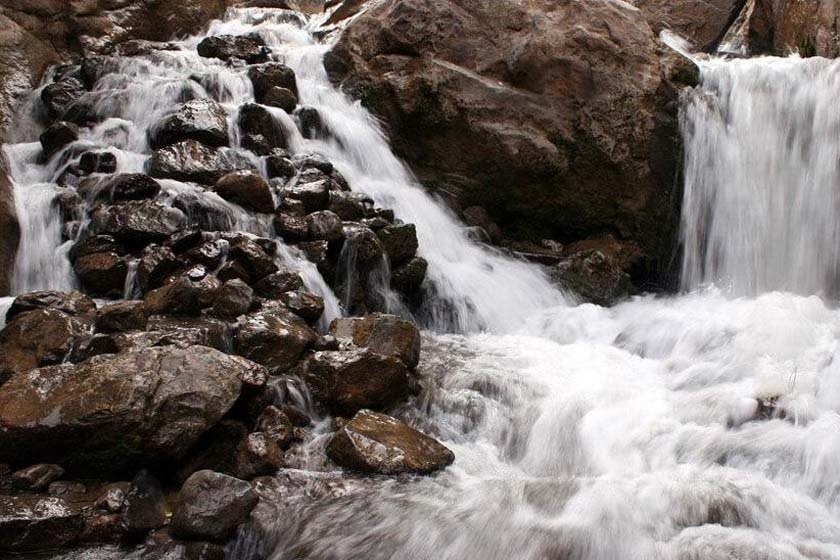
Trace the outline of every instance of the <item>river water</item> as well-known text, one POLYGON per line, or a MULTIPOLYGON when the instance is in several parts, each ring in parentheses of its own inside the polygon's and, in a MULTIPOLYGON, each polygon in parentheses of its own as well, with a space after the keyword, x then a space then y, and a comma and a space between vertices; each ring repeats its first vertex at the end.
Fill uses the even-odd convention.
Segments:
MULTIPOLYGON (((317 107, 333 135, 330 140, 305 140, 290 127, 293 151, 318 151, 334 162, 352 185, 415 225, 438 298, 426 304, 421 395, 396 413, 441 440, 457 454, 454 465, 434 477, 385 479, 343 476, 324 462, 327 429, 292 459, 294 468, 278 476, 275 501, 261 506, 259 530, 243 532, 229 550, 229 558, 451 560, 788 560, 840 558, 840 314, 834 307, 840 247, 837 216, 840 137, 838 65, 822 59, 766 59, 701 62, 701 86, 685 96, 682 115, 687 156, 683 228, 684 256, 683 293, 669 297, 642 296, 609 308, 575 304, 549 284, 541 270, 472 243, 451 213, 423 192, 393 153, 374 118, 329 84, 320 61, 328 46, 312 38, 309 22, 282 10, 236 10, 210 27, 209 35, 258 32, 297 74, 301 103, 317 107)), ((89 133, 91 143, 109 142, 123 172, 143 169, 146 128, 175 103, 190 74, 205 74, 231 115, 253 95, 242 71, 194 55, 198 37, 179 43, 183 50, 159 54, 153 64, 127 60, 119 113, 89 133)), ((74 285, 49 203, 55 169, 37 165, 34 143, 7 146, 24 221, 24 249, 14 273, 18 291, 74 285)), ((235 227, 266 235, 263 226, 228 204, 235 227)), ((64 558, 122 558, 123 552, 97 549, 64 558)), ((329 299, 329 289, 311 268, 306 282, 329 299)), ((172 192, 190 186, 165 181, 172 192)))

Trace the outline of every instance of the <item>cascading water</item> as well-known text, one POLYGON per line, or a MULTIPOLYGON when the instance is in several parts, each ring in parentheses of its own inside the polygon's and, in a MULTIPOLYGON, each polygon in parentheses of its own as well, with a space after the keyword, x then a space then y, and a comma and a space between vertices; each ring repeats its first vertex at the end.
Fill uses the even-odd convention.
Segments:
MULTIPOLYGON (((432 478, 359 478, 335 471, 323 456, 329 429, 289 457, 290 467, 275 478, 276 501, 261 504, 254 526, 228 548, 228 558, 415 560, 425 559, 618 560, 823 560, 840 558, 840 443, 840 314, 814 294, 831 292, 837 248, 834 224, 838 135, 831 132, 838 116, 828 102, 838 94, 834 64, 822 60, 772 59, 702 63, 702 87, 685 99, 687 181, 684 207, 685 285, 690 288, 717 281, 718 286, 669 298, 640 297, 608 309, 591 305, 569 306, 534 267, 498 256, 469 242, 452 216, 421 191, 389 149, 373 118, 329 84, 319 60, 326 47, 312 38, 303 19, 285 10, 236 10, 210 28, 210 34, 259 32, 297 73, 302 101, 318 108, 333 137, 309 141, 294 132, 291 149, 322 152, 359 189, 417 225, 421 252, 430 261, 429 275, 440 298, 431 304, 419 375, 422 393, 395 413, 438 438, 455 452, 456 464, 432 478), (435 334, 454 329, 469 334, 435 334)), ((140 169, 143 129, 176 100, 188 74, 207 74, 202 87, 224 92, 229 111, 251 95, 239 72, 194 56, 195 37, 136 74, 128 95, 134 116, 108 121, 90 134, 108 134, 122 170, 140 169)), ((8 148, 22 205, 38 220, 38 205, 26 193, 51 178, 29 175, 27 145, 8 148)), ((37 255, 54 251, 58 242, 46 234, 29 238, 19 270, 38 270, 37 255)), ((262 226, 230 207, 239 228, 263 234, 262 226)), ((65 558, 125 558, 123 550, 105 549, 65 558)), ((280 247, 283 259, 300 259, 290 247, 280 247)), ((169 192, 191 188, 174 182, 164 185, 169 192)), ((309 265, 306 279, 317 283, 318 273, 309 265)))

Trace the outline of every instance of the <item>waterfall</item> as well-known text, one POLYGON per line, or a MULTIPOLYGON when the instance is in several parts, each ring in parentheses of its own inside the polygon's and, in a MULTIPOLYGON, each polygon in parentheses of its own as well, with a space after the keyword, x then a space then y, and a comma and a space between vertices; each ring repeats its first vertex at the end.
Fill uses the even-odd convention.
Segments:
POLYGON ((765 58, 728 61, 717 59, 701 63, 701 87, 689 92, 682 113, 686 155, 682 234, 684 249, 682 285, 687 291, 712 282, 738 295, 754 295, 774 290, 836 297, 840 290, 840 169, 840 107, 836 101, 840 88, 840 62, 817 58, 765 58))

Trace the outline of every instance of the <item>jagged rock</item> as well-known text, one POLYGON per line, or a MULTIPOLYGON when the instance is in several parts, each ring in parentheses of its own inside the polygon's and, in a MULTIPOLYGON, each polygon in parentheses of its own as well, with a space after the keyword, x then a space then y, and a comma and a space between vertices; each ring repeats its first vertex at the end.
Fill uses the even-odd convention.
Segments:
POLYGON ((184 464, 182 464, 175 475, 175 479, 181 484, 194 473, 203 470, 209 470, 236 477, 236 463, 237 451, 240 444, 248 436, 249 430, 240 420, 227 419, 220 422, 203 435, 191 451, 184 464))
POLYGON ((288 143, 286 132, 283 127, 265 107, 252 103, 248 103, 241 106, 239 111, 238 124, 241 134, 241 146, 259 155, 268 156, 276 149, 282 149, 287 147, 288 143))
POLYGON ((288 415, 279 408, 275 406, 268 406, 260 415, 256 423, 256 430, 264 434, 278 445, 282 449, 287 449, 294 439, 294 426, 288 415))
POLYGON ((48 484, 47 493, 52 496, 66 497, 70 497, 71 499, 84 498, 87 492, 87 488, 83 483, 63 480, 58 480, 48 484))
POLYGON ((380 354, 368 349, 355 349, 348 351, 323 351, 312 354, 301 364, 300 373, 302 379, 307 383, 316 399, 332 413, 340 415, 350 415, 363 408, 384 409, 405 398, 409 393, 409 376, 407 367, 397 358, 380 354))
POLYGON ((107 200, 113 202, 133 201, 154 198, 160 193, 161 187, 157 181, 147 175, 139 173, 124 173, 105 178, 97 177, 91 177, 81 181, 78 187, 79 194, 91 201, 98 200, 107 200))
POLYGON ((356 346, 369 348, 380 354, 399 358, 409 368, 415 368, 419 362, 421 341, 420 332, 414 324, 397 316, 376 313, 363 317, 340 318, 333 320, 329 332, 340 339, 350 339, 356 346))
POLYGON ((213 184, 224 175, 231 172, 241 170, 253 170, 253 165, 246 159, 231 152, 227 152, 209 147, 193 140, 186 140, 155 151, 150 159, 148 171, 153 177, 166 178, 209 185, 213 184))
POLYGON ((88 334, 91 326, 89 320, 69 315, 56 309, 37 309, 17 316, 0 331, 0 383, 18 373, 23 373, 38 367, 60 363, 70 351, 74 338, 88 334))
POLYGON ((189 139, 195 140, 209 146, 217 147, 229 145, 227 116, 222 106, 214 101, 207 99, 197 99, 188 102, 153 126, 149 132, 149 143, 154 150, 189 139))
POLYGON ((131 201, 120 204, 99 206, 91 213, 91 220, 94 231, 99 234, 110 235, 118 240, 129 244, 144 245, 149 243, 162 241, 183 227, 186 223, 186 217, 181 211, 154 201, 131 201))
POLYGON ((191 229, 185 229, 171 236, 167 242, 167 246, 176 253, 183 253, 199 245, 205 239, 201 230, 202 229, 195 228, 191 229))
POLYGON ((421 257, 415 257, 404 264, 392 270, 390 280, 392 289, 402 294, 413 294, 419 291, 425 278, 428 267, 427 261, 421 257))
POLYGON ((330 203, 330 186, 328 180, 321 180, 312 182, 295 182, 281 189, 280 193, 282 197, 299 201, 303 204, 307 213, 320 211, 326 209, 330 203))
POLYGON ((166 522, 166 514, 168 507, 160 482, 146 470, 141 470, 133 479, 124 497, 122 511, 123 523, 127 531, 134 534, 143 534, 151 530, 161 528, 166 522))
POLYGON ((133 333, 113 336, 121 352, 125 350, 174 345, 183 348, 194 346, 207 346, 228 353, 230 352, 230 331, 225 322, 206 317, 162 316, 151 316, 147 325, 148 332, 133 333))
POLYGON ((315 107, 307 106, 299 108, 295 113, 301 133, 303 137, 309 139, 324 138, 329 136, 328 131, 319 112, 315 107))
POLYGON ((244 282, 237 279, 226 281, 220 289, 213 307, 213 313, 215 316, 232 320, 248 312, 252 305, 253 301, 253 290, 244 282))
POLYGON ((122 295, 128 270, 127 262, 114 252, 104 252, 85 255, 76 259, 74 263, 74 271, 86 292, 98 297, 110 297, 122 295))
POLYGON ((303 281, 300 275, 294 272, 287 270, 281 270, 265 277, 259 281, 254 285, 254 289, 259 296, 268 299, 279 299, 281 295, 287 292, 299 289, 303 287, 303 281))
POLYGON ((20 495, 18 496, 0 496, 0 539, 0 550, 22 552, 65 547, 77 541, 83 529, 84 521, 80 508, 58 497, 46 497, 31 495, 20 495))
POLYGON ((84 84, 76 78, 68 77, 68 78, 52 83, 44 87, 40 95, 41 100, 45 110, 50 119, 60 118, 67 110, 73 102, 86 93, 84 84))
POLYGON ((86 152, 82 154, 79 164, 79 168, 86 173, 103 173, 107 174, 116 172, 117 166, 117 160, 115 154, 105 151, 103 152, 86 152))
POLYGON ((234 333, 234 347, 237 353, 276 372, 281 373, 291 369, 316 339, 317 335, 303 320, 282 307, 275 306, 260 312, 243 317, 234 333))
POLYGON ((270 52, 265 43, 258 35, 222 35, 204 38, 198 45, 196 50, 200 56, 207 58, 217 58, 223 60, 228 60, 234 58, 243 60, 250 64, 262 63, 268 60, 270 52))
POLYGON ((13 473, 12 477, 16 486, 23 489, 35 491, 45 490, 51 483, 59 479, 63 476, 65 471, 61 466, 53 464, 41 463, 24 468, 13 473))
POLYGON ((69 144, 79 139, 79 129, 77 125, 68 122, 60 121, 53 124, 44 131, 39 137, 45 159, 49 159, 56 153, 69 144))
POLYGON ((300 290, 283 292, 278 298, 287 308, 310 324, 315 324, 323 314, 325 307, 324 301, 322 297, 300 290))
POLYGON ((408 261, 415 256, 418 248, 418 243, 415 224, 395 224, 386 227, 378 231, 377 235, 381 241, 388 256, 392 266, 395 267, 408 261))
POLYGON ((294 71, 286 65, 279 63, 268 63, 251 67, 248 72, 248 75, 251 80, 253 85, 255 98, 258 103, 262 103, 265 97, 273 87, 285 88, 291 92, 297 97, 298 93, 297 85, 294 71))
POLYGON ((86 295, 78 291, 67 292, 49 291, 38 291, 20 295, 15 298, 6 315, 6 321, 9 322, 19 315, 38 309, 54 309, 72 315, 90 315, 96 310, 96 303, 86 295))
POLYGON ((116 473, 162 458, 182 457, 206 430, 217 423, 239 397, 243 378, 253 375, 255 365, 240 357, 229 356, 211 348, 166 346, 129 350, 119 354, 98 356, 78 365, 66 364, 39 369, 16 376, 0 387, 0 460, 14 464, 41 462, 58 462, 70 472, 82 472, 87 475, 116 473))
POLYGON ((220 196, 245 208, 259 212, 270 213, 274 211, 274 200, 268 184, 256 173, 249 171, 240 171, 226 174, 216 183, 214 190, 220 196))
POLYGON ((305 217, 307 228, 307 238, 311 240, 319 240, 334 241, 342 239, 345 234, 341 218, 336 214, 328 210, 310 213, 305 217))
POLYGON ((268 252, 256 241, 246 237, 242 237, 235 240, 232 244, 229 255, 229 258, 241 264, 251 282, 257 282, 265 277, 278 271, 278 267, 274 260, 273 256, 275 249, 272 245, 270 253, 268 252))
POLYGON ((250 480, 259 476, 266 476, 275 474, 279 469, 285 466, 285 460, 283 452, 277 443, 265 434, 260 432, 255 432, 248 435, 242 440, 237 448, 236 459, 236 476, 241 479, 250 480))
POLYGON ((434 439, 389 416, 364 410, 358 413, 335 434, 329 444, 327 450, 329 457, 338 464, 347 468, 367 473, 391 475, 407 473, 429 474, 444 468, 454 462, 454 453, 434 439))
POLYGON ((147 317, 144 301, 121 301, 104 306, 98 310, 95 326, 98 332, 103 333, 123 332, 135 330, 145 330, 147 323, 147 317))
POLYGON ((279 108, 290 114, 294 112, 298 99, 294 92, 284 87, 273 86, 263 95, 262 104, 279 108))
POLYGON ((172 535, 177 538, 199 540, 222 541, 231 535, 237 526, 245 521, 258 502, 258 498, 249 483, 220 473, 205 470, 194 473, 184 484, 179 494, 171 525, 172 535))
MULTIPOLYGON (((373 201, 367 196, 361 193, 332 190, 329 193, 329 210, 340 216, 343 221, 356 221, 364 219, 368 214, 373 205, 373 201)), ((385 225, 388 225, 386 221, 385 225)))
POLYGON ((182 264, 180 260, 169 247, 152 244, 144 248, 140 256, 137 268, 137 278, 142 292, 145 293, 152 289, 162 286, 166 279, 176 272, 180 268, 182 264))
MULTIPOLYGON (((204 309, 213 305, 217 299, 222 283, 213 275, 204 273, 197 276, 188 271, 162 287, 147 293, 144 298, 147 314, 197 315, 204 309)), ((195 267, 203 270, 203 267, 195 267)))
POLYGON ((223 239, 218 239, 214 240, 209 240, 185 252, 185 257, 191 262, 195 264, 200 264, 211 270, 217 269, 229 252, 229 242, 223 239))

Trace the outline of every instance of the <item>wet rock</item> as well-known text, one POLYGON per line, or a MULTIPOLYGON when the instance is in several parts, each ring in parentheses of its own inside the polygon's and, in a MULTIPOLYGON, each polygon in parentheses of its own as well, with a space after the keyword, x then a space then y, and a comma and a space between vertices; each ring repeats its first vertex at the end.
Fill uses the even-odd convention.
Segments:
POLYGON ((20 295, 15 298, 6 315, 6 321, 9 322, 19 315, 38 309, 54 309, 74 316, 92 314, 96 309, 96 303, 86 295, 78 291, 67 292, 49 291, 38 291, 20 295))
POLYGON ((368 228, 360 224, 352 222, 348 222, 343 225, 344 238, 346 238, 343 251, 348 259, 353 259, 352 267, 364 271, 381 264, 384 254, 384 248, 382 243, 376 234, 368 228))
POLYGON ((266 46, 264 41, 257 35, 221 35, 206 38, 198 44, 197 51, 200 56, 207 58, 217 58, 222 60, 239 59, 243 60, 250 64, 255 64, 267 61, 271 52, 266 46))
POLYGON ((102 152, 86 152, 82 154, 79 164, 79 168, 86 173, 114 173, 117 168, 117 160, 115 155, 110 152, 104 151, 102 152))
POLYGON ((113 513, 117 513, 122 511, 125 500, 131 484, 127 482, 118 482, 109 484, 104 488, 102 493, 97 499, 95 503, 95 507, 100 510, 107 511, 113 513))
POLYGON ((166 515, 168 507, 160 482, 146 470, 141 470, 133 479, 125 495, 122 510, 123 522, 126 530, 133 534, 142 534, 161 527, 166 523, 166 515))
POLYGON ((332 413, 340 415, 350 415, 363 408, 384 409, 404 399, 409 393, 409 378, 408 369, 399 359, 377 353, 369 349, 356 349, 347 351, 327 351, 312 353, 301 365, 300 372, 302 379, 307 383, 316 399, 332 413))
POLYGON ((157 181, 147 175, 139 173, 125 173, 106 178, 87 178, 79 184, 79 193, 89 200, 107 200, 113 202, 131 201, 155 198, 161 192, 161 186, 157 181))
POLYGON ((241 479, 250 480, 259 476, 265 476, 274 474, 281 468, 285 467, 285 460, 283 452, 275 441, 264 433, 257 432, 249 434, 241 441, 237 449, 236 462, 236 476, 241 479))
MULTIPOLYGON (((365 218, 372 207, 372 200, 367 196, 361 193, 347 192, 333 190, 329 192, 329 210, 340 216, 343 221, 357 221, 365 218)), ((385 225, 388 225, 386 221, 385 225)))
POLYGON ((246 159, 231 152, 226 152, 206 146, 194 140, 186 140, 155 151, 149 163, 148 171, 153 177, 173 179, 181 181, 211 185, 226 174, 237 170, 253 170, 253 165, 246 159))
POLYGON ((65 547, 77 541, 84 527, 84 521, 79 508, 58 497, 44 497, 28 495, 0 497, 0 550, 22 552, 65 547))
POLYGON ((294 441, 294 426, 288 415, 282 410, 275 406, 268 406, 260 415, 256 423, 256 427, 257 431, 262 433, 273 441, 282 449, 286 449, 294 441))
POLYGON ((163 316, 153 316, 149 318, 148 332, 116 336, 116 342, 122 350, 174 345, 183 348, 194 346, 208 346, 226 353, 230 353, 230 332, 225 322, 206 317, 163 316))
POLYGON ((186 481, 179 494, 178 501, 172 520, 171 533, 176 538, 200 540, 223 541, 231 535, 237 526, 246 521, 248 516, 258 502, 258 497, 247 482, 222 474, 204 470, 194 474, 186 481))
POLYGON ((119 544, 125 535, 125 525, 122 515, 114 514, 97 514, 86 519, 84 528, 79 538, 79 542, 86 545, 93 544, 119 544))
POLYGON ((114 354, 118 352, 119 348, 114 338, 109 335, 101 334, 83 336, 74 340, 67 360, 72 363, 80 363, 94 356, 105 354, 114 354))
POLYGON ((61 466, 53 464, 42 463, 36 464, 14 472, 12 476, 14 483, 17 487, 28 490, 36 491, 45 490, 49 485, 63 476, 65 471, 61 466))
POLYGON ((344 233, 343 222, 339 216, 333 212, 326 210, 324 211, 314 212, 306 216, 307 233, 308 239, 313 240, 335 241, 344 238, 344 233))
POLYGON ((256 241, 243 236, 233 242, 230 250, 229 257, 242 265, 243 269, 247 272, 248 278, 253 282, 257 282, 265 277, 278 271, 278 267, 273 258, 274 250, 274 246, 269 253, 256 241))
POLYGON ((242 318, 234 333, 234 347, 237 353, 251 360, 267 367, 274 372, 281 373, 287 371, 294 366, 318 336, 303 320, 282 307, 276 306, 242 318))
POLYGON ((222 283, 215 276, 206 274, 197 277, 188 271, 162 287, 151 291, 146 294, 144 300, 146 309, 148 314, 197 315, 204 309, 213 305, 217 299, 222 283))
POLYGON ((208 146, 219 147, 228 145, 228 131, 227 116, 222 106, 214 101, 207 99, 198 99, 187 102, 170 115, 164 118, 149 130, 149 143, 154 150, 189 139, 197 141, 208 146))
POLYGON ((386 227, 377 232, 377 235, 381 241, 388 256, 392 266, 398 266, 406 262, 415 256, 418 248, 418 243, 415 224, 395 224, 386 227))
POLYGON ((37 309, 17 316, 0 331, 0 382, 15 374, 26 372, 37 367, 60 363, 70 351, 73 340, 77 337, 88 334, 90 330, 90 322, 55 309, 37 309))
POLYGON ((247 283, 251 282, 250 276, 241 263, 234 260, 230 260, 221 267, 217 273, 217 277, 224 282, 236 279, 242 280, 247 283))
POLYGON ((80 68, 80 77, 87 89, 93 89, 97 82, 107 75, 119 72, 121 67, 121 62, 118 58, 114 57, 98 55, 92 55, 84 58, 81 63, 80 68))
POLYGON ((220 239, 207 241, 198 246, 192 248, 185 253, 185 257, 191 262, 195 264, 199 264, 210 270, 218 268, 224 258, 228 254, 229 248, 229 244, 226 240, 220 239))
POLYGON ((396 268, 391 271, 391 286, 395 291, 406 295, 413 294, 419 291, 425 278, 428 267, 427 261, 421 257, 415 257, 404 264, 396 268))
POLYGON ((144 248, 140 256, 137 268, 137 278, 142 292, 144 293, 163 285, 166 279, 180 269, 182 265, 181 261, 173 252, 169 247, 152 244, 144 248))
POLYGON ((301 153, 293 155, 293 164, 304 174, 309 170, 314 169, 319 171, 328 176, 332 176, 334 169, 333 164, 322 155, 314 153, 301 153))
POLYGON ((175 480, 182 485, 192 474, 202 470, 208 470, 236 477, 237 469, 237 454, 240 444, 249 434, 248 428, 239 420, 226 419, 220 422, 201 437, 175 475, 175 480))
POLYGON ((364 410, 358 413, 335 434, 329 444, 327 450, 329 457, 338 464, 347 468, 367 473, 391 475, 407 473, 429 474, 444 468, 454 462, 454 453, 432 438, 389 416, 364 410))
POLYGON ((269 156, 277 148, 286 148, 288 144, 287 136, 284 128, 266 108, 260 105, 248 102, 240 107, 238 119, 238 124, 241 134, 241 143, 242 147, 262 156, 269 156))
POLYGON ((326 262, 328 258, 328 251, 329 249, 328 242, 324 241, 316 241, 312 242, 307 242, 299 243, 298 246, 308 260, 313 263, 319 266, 319 270, 326 262))
POLYGON ((270 213, 274 211, 274 200, 268 184, 256 173, 248 171, 240 171, 226 174, 216 183, 214 190, 220 196, 245 208, 259 212, 270 213))
POLYGON ((265 277, 259 281, 254 285, 254 289, 259 296, 268 299, 279 299, 282 294, 299 289, 303 287, 303 281, 299 274, 286 270, 281 270, 265 277))
POLYGON ((71 249, 69 253, 69 257, 72 262, 83 256, 99 253, 108 252, 112 252, 122 256, 128 251, 111 236, 97 235, 93 235, 85 238, 77 242, 71 249))
POLYGON ((152 242, 161 242, 183 227, 186 223, 186 217, 181 211, 154 201, 130 201, 126 203, 108 206, 103 205, 96 208, 91 215, 91 220, 94 231, 99 234, 110 235, 120 241, 130 244, 145 245, 152 242))
POLYGON ((279 63, 268 63, 252 67, 248 70, 248 75, 251 80, 253 85, 255 98, 258 103, 262 103, 268 93, 275 87, 284 88, 293 93, 295 97, 299 96, 294 71, 286 65, 279 63))
POLYGON ((635 291, 629 272, 631 268, 637 264, 642 256, 642 250, 634 243, 621 242, 609 236, 578 242, 570 245, 563 250, 563 259, 555 266, 549 269, 549 278, 563 288, 572 291, 585 301, 605 306, 611 305, 635 291))
POLYGON ((213 307, 213 313, 215 316, 232 320, 248 312, 252 305, 253 301, 253 290, 244 282, 237 279, 226 281, 220 289, 213 307))
POLYGON ((270 154, 266 156, 265 163, 268 176, 271 179, 278 178, 286 180, 294 176, 296 172, 296 170, 290 158, 283 153, 277 153, 277 150, 273 150, 270 154))
POLYGON ((118 297, 122 295, 128 270, 126 262, 117 253, 111 252, 88 254, 77 258, 74 263, 74 271, 85 291, 94 296, 101 297, 118 297))
POLYGON ((283 212, 275 214, 274 224, 276 231, 287 243, 291 243, 305 239, 308 235, 308 225, 305 217, 298 216, 283 212))
POLYGON ((262 104, 279 108, 290 114, 294 112, 298 100, 296 95, 290 90, 284 87, 273 86, 263 95, 262 104))
POLYGON ((290 310, 311 325, 315 324, 323 314, 325 307, 323 298, 314 294, 299 290, 283 292, 278 299, 290 310))
POLYGON ((56 153, 69 144, 79 139, 79 130, 78 126, 72 123, 60 121, 53 124, 46 129, 40 136, 40 141, 45 159, 49 159, 56 153))
POLYGON ((306 213, 325 210, 330 203, 330 186, 328 180, 322 180, 311 182, 296 182, 285 187, 281 191, 282 197, 300 201, 304 206, 306 213))
POLYGON ((409 368, 415 368, 419 362, 421 341, 420 331, 414 324, 398 316, 377 313, 362 317, 339 318, 332 321, 329 332, 340 339, 350 339, 356 346, 369 348, 374 351, 383 355, 397 357, 409 368))
POLYGON ((301 133, 304 138, 311 139, 325 138, 329 135, 320 113, 315 107, 305 106, 300 108, 295 112, 301 133))
POLYGON ((183 212, 187 216, 189 228, 207 231, 217 231, 230 229, 234 227, 234 218, 225 206, 206 196, 203 192, 189 191, 183 191, 175 196, 172 205, 183 212))
POLYGON ((202 231, 196 227, 192 229, 185 229, 171 236, 167 242, 167 246, 176 253, 183 253, 199 245, 204 239, 202 231))
POLYGON ((145 330, 147 323, 147 317, 144 301, 122 301, 104 306, 97 311, 96 328, 99 333, 108 333, 123 332, 135 330, 145 330))
POLYGON ((36 370, 16 376, 0 387, 0 460, 15 464, 41 462, 57 462, 71 472, 84 472, 87 476, 118 473, 162 458, 177 458, 183 456, 205 431, 219 421, 239 397, 243 378, 252 375, 255 366, 246 360, 205 347, 182 347, 167 346, 129 350, 119 354, 98 356, 78 365, 65 364, 36 370))
POLYGON ((41 92, 40 97, 45 110, 50 119, 56 119, 61 117, 67 110, 73 102, 86 93, 84 84, 76 78, 69 77, 45 86, 41 92))
POLYGON ((67 497, 74 500, 84 499, 87 492, 87 487, 82 483, 63 480, 59 480, 49 484, 47 491, 50 496, 67 497))

